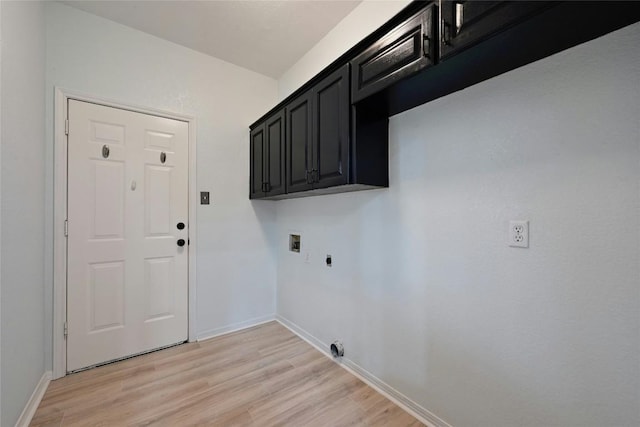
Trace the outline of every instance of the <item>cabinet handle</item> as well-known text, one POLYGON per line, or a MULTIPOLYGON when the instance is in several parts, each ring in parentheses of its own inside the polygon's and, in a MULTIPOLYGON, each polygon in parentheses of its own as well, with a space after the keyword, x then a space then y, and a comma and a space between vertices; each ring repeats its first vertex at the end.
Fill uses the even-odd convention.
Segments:
POLYGON ((269 192, 271 191, 271 187, 270 183, 265 183, 265 192, 269 192))
POLYGON ((431 47, 431 41, 429 36, 425 34, 423 34, 423 51, 424 57, 428 58, 426 59, 431 59, 431 53, 430 55, 431 47))
POLYGON ((444 45, 449 46, 451 45, 450 40, 450 27, 448 23, 443 19, 442 22, 442 41, 444 45))
POLYGON ((459 34, 462 28, 464 20, 464 4, 460 3, 456 3, 455 6, 455 19, 456 35, 459 34))

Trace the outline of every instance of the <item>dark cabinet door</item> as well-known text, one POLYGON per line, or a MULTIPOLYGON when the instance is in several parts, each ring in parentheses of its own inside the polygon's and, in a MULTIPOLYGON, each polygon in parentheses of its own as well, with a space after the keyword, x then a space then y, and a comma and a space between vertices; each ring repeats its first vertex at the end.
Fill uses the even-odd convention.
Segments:
POLYGON ((314 188, 324 188, 347 183, 349 175, 349 141, 350 119, 349 85, 349 63, 344 66, 324 79, 313 88, 313 134, 311 163, 312 167, 312 179, 314 183, 314 188))
POLYGON ((265 139, 264 160, 265 192, 268 197, 286 193, 285 192, 285 112, 282 110, 266 120, 264 127, 265 139))
POLYGON ((492 1, 464 0, 441 0, 441 18, 440 57, 444 58, 480 42, 484 39, 525 19, 532 14, 549 6, 550 2, 540 1, 492 1))
POLYGON ((265 128, 264 123, 251 130, 250 135, 250 199, 254 199, 264 197, 265 184, 264 167, 265 135, 265 128))
POLYGON ((435 54, 436 34, 435 6, 431 5, 407 20, 368 48, 351 61, 353 71, 352 80, 352 102, 355 103, 391 85, 396 82, 417 72, 433 64, 435 54))
POLYGON ((312 188, 311 174, 312 124, 313 111, 312 102, 312 91, 308 91, 287 105, 285 109, 286 113, 285 121, 286 125, 286 187, 288 193, 308 190, 312 188))

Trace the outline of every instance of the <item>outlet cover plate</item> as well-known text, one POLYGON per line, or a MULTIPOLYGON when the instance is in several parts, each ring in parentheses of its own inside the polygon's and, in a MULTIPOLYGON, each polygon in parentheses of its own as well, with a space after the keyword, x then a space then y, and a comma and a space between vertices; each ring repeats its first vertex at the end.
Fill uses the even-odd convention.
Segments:
POLYGON ((529 221, 525 220, 513 220, 509 222, 508 245, 513 247, 529 248, 529 221))

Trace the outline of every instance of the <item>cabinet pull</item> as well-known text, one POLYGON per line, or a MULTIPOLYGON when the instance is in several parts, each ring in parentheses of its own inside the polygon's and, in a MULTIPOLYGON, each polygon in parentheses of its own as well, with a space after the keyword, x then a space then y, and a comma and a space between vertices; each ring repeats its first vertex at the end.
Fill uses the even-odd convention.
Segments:
POLYGON ((443 19, 442 22, 442 28, 441 26, 442 32, 442 41, 444 45, 449 46, 451 45, 450 40, 450 27, 448 23, 443 19))
POLYGON ((271 191, 271 187, 270 183, 265 183, 265 192, 267 192, 267 193, 271 191))
POLYGON ((427 34, 423 34, 423 51, 424 57, 428 58, 426 59, 431 59, 430 48, 431 42, 430 38, 427 34))
POLYGON ((315 182, 316 182, 315 174, 316 170, 314 169, 307 171, 307 184, 312 184, 315 182))
POLYGON ((464 20, 464 4, 460 3, 456 3, 455 6, 455 19, 456 35, 459 34, 462 28, 464 20))

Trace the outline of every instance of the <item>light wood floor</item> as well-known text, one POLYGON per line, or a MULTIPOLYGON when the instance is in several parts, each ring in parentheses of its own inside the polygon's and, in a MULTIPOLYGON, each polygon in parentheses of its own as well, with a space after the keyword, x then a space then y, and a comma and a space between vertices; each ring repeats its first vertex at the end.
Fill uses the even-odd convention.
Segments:
POLYGON ((239 426, 337 426, 351 425, 374 426, 421 426, 418 421, 275 321, 256 327, 202 342, 186 344, 71 375, 51 383, 32 421, 31 426, 122 426, 137 425, 179 426, 196 425, 239 426))

